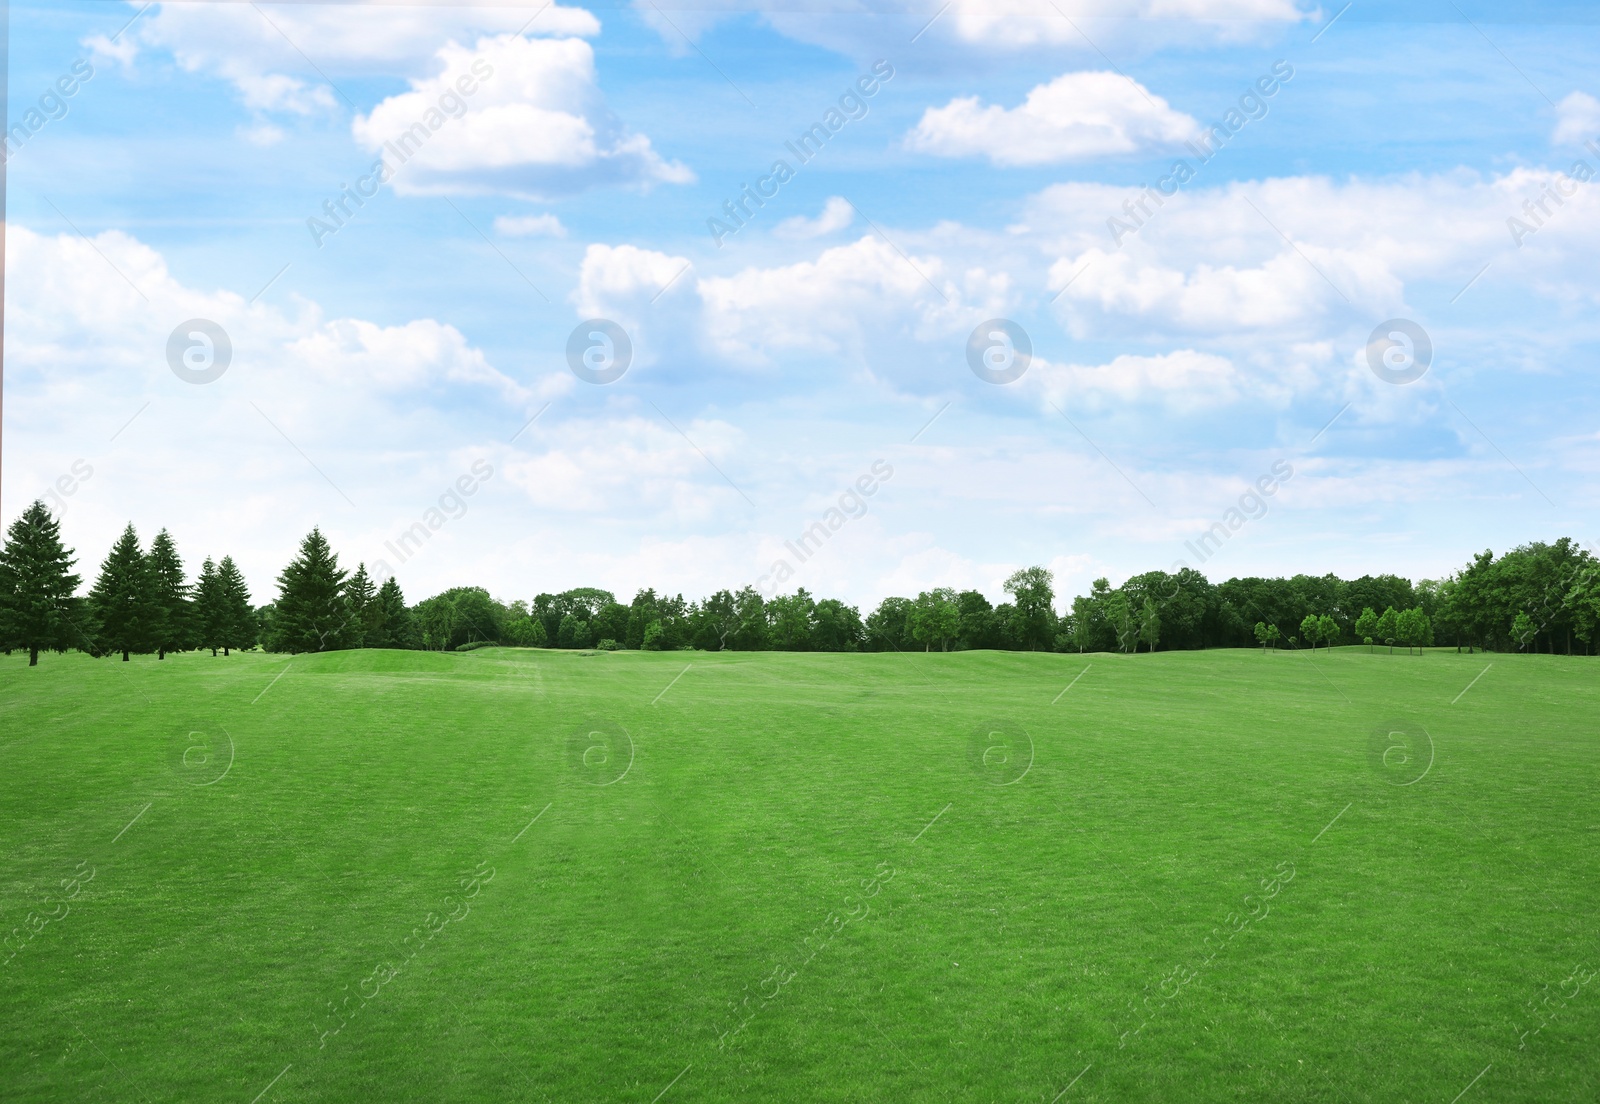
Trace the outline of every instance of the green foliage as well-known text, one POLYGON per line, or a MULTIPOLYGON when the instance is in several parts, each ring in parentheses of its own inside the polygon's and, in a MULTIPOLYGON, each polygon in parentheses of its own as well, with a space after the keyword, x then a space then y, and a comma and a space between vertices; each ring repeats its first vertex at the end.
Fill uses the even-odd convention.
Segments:
POLYGON ((568 613, 561 619, 557 637, 558 646, 565 649, 584 648, 589 647, 592 639, 588 622, 579 619, 576 613, 568 613))
POLYGON ((376 589, 362 562, 346 583, 344 589, 344 597, 349 619, 344 634, 343 647, 358 648, 369 646, 368 637, 375 634, 374 620, 380 613, 375 603, 376 589))
POLYGON ((1367 606, 1356 620, 1354 628, 1356 635, 1362 639, 1371 648, 1373 638, 1378 634, 1378 616, 1371 606, 1367 606))
POLYGON ((1004 592, 1012 595, 1016 611, 1016 619, 1013 634, 1018 644, 1028 650, 1048 649, 1053 645, 1055 632, 1053 577, 1051 571, 1039 566, 1020 569, 1011 575, 1003 585, 1004 592))
POLYGON ((127 662, 131 653, 146 653, 155 650, 155 625, 157 616, 144 557, 134 527, 129 523, 112 548, 89 595, 89 602, 97 627, 97 644, 100 651, 106 653, 120 653, 123 661, 127 662))
POLYGON ((420 646, 420 639, 412 612, 406 605, 403 593, 397 580, 390 576, 378 589, 374 599, 372 616, 368 623, 367 646, 379 648, 415 648, 420 646))
POLYGON ((230 556, 225 555, 219 565, 218 572, 223 599, 224 619, 224 633, 222 641, 225 655, 231 650, 247 650, 255 647, 259 639, 259 625, 257 616, 251 605, 251 597, 241 571, 230 556))
POLYGON ((911 635, 913 603, 905 598, 891 597, 884 599, 873 613, 868 616, 865 622, 868 644, 871 649, 877 651, 906 651, 911 649, 914 643, 911 635))
POLYGON ((941 651, 947 651, 958 638, 961 627, 961 615, 956 592, 951 588, 937 588, 919 594, 912 607, 910 628, 912 640, 929 650, 936 646, 941 651))
POLYGON ((189 589, 185 584, 184 569, 173 540, 165 528, 155 536, 145 562, 148 590, 149 636, 161 660, 168 651, 180 651, 193 646, 189 589))
POLYGON ((414 618, 422 647, 434 650, 453 650, 461 644, 475 641, 504 642, 507 638, 505 629, 508 613, 505 607, 491 597, 486 589, 478 587, 456 587, 422 601, 415 607, 414 618))
POLYGON ((299 554, 278 577, 279 596, 274 604, 273 633, 268 645, 272 651, 295 653, 326 651, 343 647, 352 618, 344 592, 346 573, 339 568, 337 556, 317 527, 301 541, 299 554))
POLYGON ((77 623, 84 617, 80 602, 73 596, 81 579, 70 570, 76 561, 62 543, 59 524, 40 500, 33 502, 9 527, 5 544, 0 550, 0 649, 21 648, 29 653, 29 666, 36 666, 40 651, 64 651, 71 646, 91 646, 77 623))
POLYGON ((1377 624, 1377 639, 1389 646, 1391 653, 1394 644, 1399 638, 1398 614, 1393 607, 1388 607, 1379 618, 1377 624))
POLYGON ((663 650, 666 633, 661 622, 657 620, 650 623, 645 629, 641 644, 642 650, 651 651, 663 650))
POLYGON ((1160 614, 1153 597, 1146 595, 1140 608, 1139 623, 1139 640, 1147 645, 1148 650, 1153 652, 1159 642, 1162 625, 1160 614))

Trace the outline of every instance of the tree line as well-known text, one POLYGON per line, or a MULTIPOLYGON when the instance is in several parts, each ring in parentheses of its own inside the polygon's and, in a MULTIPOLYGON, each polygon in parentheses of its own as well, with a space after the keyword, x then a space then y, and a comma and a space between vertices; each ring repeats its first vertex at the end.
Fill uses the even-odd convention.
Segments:
POLYGON ((171 535, 163 529, 144 547, 131 523, 113 544, 86 594, 56 519, 36 501, 9 528, 0 555, 0 649, 26 651, 33 666, 42 652, 74 649, 103 657, 208 649, 214 654, 253 648, 292 653, 367 647, 460 650, 492 645, 611 650, 939 651, 977 649, 1134 652, 1219 647, 1332 646, 1349 643, 1417 648, 1433 646, 1589 654, 1600 628, 1600 562, 1570 539, 1523 545, 1497 558, 1487 550, 1449 578, 1414 583, 1399 576, 1240 578, 1214 584, 1195 570, 1143 573, 1114 588, 1103 577, 1058 614, 1052 573, 1040 566, 1018 570, 1002 584, 1007 600, 994 605, 979 591, 936 587, 911 597, 887 597, 864 618, 857 607, 805 591, 768 598, 749 585, 694 601, 644 588, 622 604, 611 591, 584 587, 503 603, 481 587, 456 587, 410 606, 395 578, 374 579, 363 564, 348 572, 318 528, 308 534, 278 578, 274 601, 256 607, 232 557, 207 558, 191 582, 171 535))

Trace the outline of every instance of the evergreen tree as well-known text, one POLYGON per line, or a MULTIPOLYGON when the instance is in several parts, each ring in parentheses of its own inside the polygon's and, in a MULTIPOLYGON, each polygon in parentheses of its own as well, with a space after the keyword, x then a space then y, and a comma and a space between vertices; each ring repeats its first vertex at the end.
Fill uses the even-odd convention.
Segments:
POLYGON ((368 647, 401 648, 412 648, 416 646, 414 623, 397 580, 391 577, 379 587, 372 604, 373 614, 369 626, 367 642, 368 647))
POLYGON ((146 561, 146 581, 150 589, 147 603, 150 611, 150 637, 160 659, 164 660, 167 651, 180 651, 191 646, 191 606, 188 587, 184 584, 184 569, 173 540, 166 529, 162 529, 153 540, 146 561))
POLYGON ((272 650, 294 653, 334 650, 342 647, 351 616, 343 593, 346 573, 339 568, 337 557, 317 527, 302 540, 299 554, 278 577, 279 597, 275 604, 272 650))
POLYGON ((213 560, 208 556, 204 561, 194 589, 191 622, 193 640, 200 648, 210 648, 213 657, 226 638, 226 608, 222 583, 213 560))
POLYGON ((248 650, 256 645, 258 637, 258 621, 247 586, 239 569, 230 556, 224 556, 218 567, 219 586, 221 593, 220 637, 224 656, 230 655, 230 649, 248 650))
POLYGON ((129 523, 111 550, 89 595, 89 599, 98 627, 98 644, 103 653, 120 652, 125 663, 132 652, 145 653, 154 649, 155 615, 151 607, 154 591, 149 582, 147 565, 133 525, 129 523))
POLYGON ((345 634, 345 646, 357 648, 374 646, 367 640, 370 622, 378 611, 375 604, 376 590, 362 562, 358 564, 358 568, 345 585, 344 595, 350 618, 345 634))
POLYGON ((30 666, 36 666, 40 650, 63 651, 77 640, 78 600, 72 597, 81 579, 69 570, 76 561, 61 542, 59 524, 40 500, 33 502, 9 528, 5 545, 0 550, 0 647, 27 649, 30 666))

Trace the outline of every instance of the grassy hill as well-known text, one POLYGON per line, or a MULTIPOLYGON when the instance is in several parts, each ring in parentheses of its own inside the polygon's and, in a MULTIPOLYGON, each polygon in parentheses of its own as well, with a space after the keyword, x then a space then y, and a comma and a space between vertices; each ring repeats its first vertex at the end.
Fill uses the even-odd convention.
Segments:
POLYGON ((0 663, 0 1025, 0 1096, 9 1101, 352 1101, 1153 1100, 1494 1101, 1595 1100, 1600 1091, 1600 665, 1555 657, 1220 651, 1147 655, 574 653, 489 649, 461 655, 371 651, 295 657, 182 655, 123 664, 71 655, 0 663))

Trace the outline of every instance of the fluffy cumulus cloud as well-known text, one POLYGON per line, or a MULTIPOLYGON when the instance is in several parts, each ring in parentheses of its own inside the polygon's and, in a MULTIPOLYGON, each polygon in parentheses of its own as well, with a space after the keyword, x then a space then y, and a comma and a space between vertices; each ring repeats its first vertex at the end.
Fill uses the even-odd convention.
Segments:
POLYGON ((1594 191, 1563 171, 1521 169, 1493 178, 1465 172, 1380 181, 1293 177, 1182 191, 1157 205, 1144 191, 1096 185, 1056 185, 1037 196, 1012 232, 1038 237, 1053 257, 1048 281, 1063 317, 1078 334, 1138 331, 1173 334, 1274 333, 1304 338, 1336 331, 1340 319, 1371 320, 1410 312, 1408 288, 1438 282, 1450 297, 1487 264, 1489 281, 1528 273, 1566 297, 1592 295, 1594 282, 1580 270, 1579 256, 1597 240, 1591 216, 1600 210, 1594 191))
POLYGON ((288 311, 226 291, 194 288, 175 277, 161 253, 120 231, 103 232, 90 241, 72 235, 46 236, 17 225, 9 227, 8 393, 21 431, 8 444, 24 462, 5 466, 7 502, 25 501, 42 493, 78 459, 95 473, 65 505, 79 547, 101 549, 131 516, 147 534, 157 524, 206 535, 210 548, 188 549, 190 555, 229 549, 240 555, 257 587, 265 587, 292 537, 316 524, 336 523, 366 534, 369 560, 393 519, 416 513, 460 472, 455 451, 514 427, 522 413, 571 384, 565 374, 521 383, 502 374, 456 327, 429 317, 388 324, 355 318, 330 318, 306 300, 288 311), (220 326, 232 351, 225 373, 207 385, 186 382, 169 367, 170 341, 196 354, 189 366, 201 369, 221 346, 195 338, 197 318, 220 326))
POLYGON ((766 268, 750 268, 730 277, 707 277, 696 284, 704 303, 706 335, 716 348, 731 358, 759 362, 789 349, 828 354, 848 353, 859 365, 885 371, 904 360, 904 342, 943 340, 999 312, 1008 298, 1009 280, 979 267, 955 268, 937 255, 915 252, 905 254, 871 234, 852 243, 823 251, 815 260, 766 268), (876 355, 874 350, 901 347, 900 356, 876 355))
POLYGON ((592 46, 578 38, 532 39, 507 35, 479 40, 473 50, 452 43, 437 51, 437 74, 412 81, 410 91, 383 100, 368 114, 355 117, 352 126, 356 141, 389 164, 397 191, 421 194, 500 192, 541 198, 607 183, 647 187, 658 182, 684 183, 694 179, 687 167, 661 159, 645 136, 628 132, 606 107, 597 87, 592 46))
POLYGON ((1556 145, 1579 145, 1600 137, 1600 100, 1579 90, 1566 95, 1557 107, 1557 123, 1552 135, 1552 143, 1556 145))
MULTIPOLYGON (((219 77, 232 83, 246 106, 262 111, 308 114, 334 109, 338 95, 306 61, 309 55, 328 77, 396 73, 419 78, 427 75, 440 43, 517 32, 547 35, 592 36, 600 32, 599 22, 586 10, 551 4, 530 21, 531 11, 520 7, 430 7, 389 4, 376 0, 352 0, 346 3, 273 5, 233 4, 163 4, 144 16, 114 45, 104 35, 88 41, 101 54, 129 65, 143 48, 169 53, 184 70, 219 77)), ((132 11, 149 5, 129 2, 132 11)))
POLYGON ((999 166, 1037 165, 1131 153, 1172 146, 1194 135, 1200 127, 1192 117, 1177 111, 1133 80, 1112 72, 1090 71, 1065 74, 1032 90, 1023 103, 1013 109, 982 104, 977 96, 954 99, 944 107, 929 108, 906 139, 913 150, 949 157, 984 156, 999 166))

